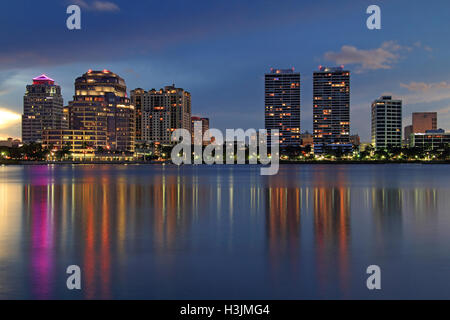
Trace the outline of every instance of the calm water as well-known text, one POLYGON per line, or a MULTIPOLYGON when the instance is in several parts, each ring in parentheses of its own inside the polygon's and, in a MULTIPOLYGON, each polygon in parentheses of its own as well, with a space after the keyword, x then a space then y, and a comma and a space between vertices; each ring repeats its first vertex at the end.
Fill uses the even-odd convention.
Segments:
POLYGON ((281 166, 279 174, 271 177, 259 176, 259 167, 243 166, 206 166, 106 165, 50 166, 0 166, 0 298, 17 299, 78 298, 210 299, 401 298, 450 298, 450 165, 295 165, 281 166), (76 292, 67 290, 65 268, 73 263, 82 268, 82 291, 76 292), (382 291, 374 292, 366 289, 366 268, 373 263, 382 268, 382 291))

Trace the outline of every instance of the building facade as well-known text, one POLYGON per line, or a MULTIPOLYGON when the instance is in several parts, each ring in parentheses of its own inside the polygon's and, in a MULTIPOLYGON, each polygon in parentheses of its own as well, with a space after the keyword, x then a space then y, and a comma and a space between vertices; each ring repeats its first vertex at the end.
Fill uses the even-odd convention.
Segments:
POLYGON ((25 143, 33 143, 31 142, 41 143, 43 140, 42 134, 45 129, 61 129, 63 125, 63 100, 60 86, 55 84, 55 81, 44 74, 33 79, 33 83, 26 86, 26 92, 24 96, 23 103, 22 128, 22 141, 25 143))
POLYGON ((145 94, 146 94, 145 90, 141 88, 136 88, 130 92, 131 104, 135 106, 135 112, 136 134, 136 142, 143 142, 142 127, 142 122, 143 100, 145 94))
POLYGON ((436 130, 437 128, 437 112, 414 112, 412 115, 412 119, 413 133, 424 133, 428 130, 436 130))
POLYGON ((61 130, 44 130, 43 137, 43 147, 52 150, 60 150, 67 147, 73 158, 79 158, 94 157, 97 150, 101 147, 106 149, 107 145, 107 136, 106 131, 100 132, 95 132, 92 130, 76 130, 65 129, 61 130))
POLYGON ((371 127, 372 145, 377 149, 398 148, 402 146, 402 100, 393 100, 391 96, 383 96, 373 102, 371 108, 371 127))
POLYGON ((338 149, 344 152, 351 151, 352 147, 350 140, 350 72, 342 67, 331 68, 321 66, 318 71, 313 73, 313 124, 314 146, 314 153, 320 154, 330 152, 328 151, 338 149))
POLYGON ((423 149, 428 151, 433 150, 442 150, 445 148, 450 146, 450 133, 446 133, 442 128, 438 130, 429 130, 425 133, 412 133, 410 140, 410 147, 423 149))
POLYGON ((125 81, 117 75, 107 70, 99 71, 94 71, 90 70, 75 80, 75 95, 68 108, 69 128, 73 130, 78 130, 91 131, 90 136, 102 136, 106 133, 107 140, 106 147, 109 150, 115 152, 134 152, 135 144, 135 109, 127 95, 125 81))
MULTIPOLYGON (((280 148, 291 146, 301 146, 300 128, 301 113, 300 86, 300 73, 294 72, 294 69, 271 69, 270 72, 265 74, 265 127, 269 134, 274 129, 279 130, 279 138, 280 148)), ((268 143, 271 143, 270 134, 268 137, 268 143)))
POLYGON ((405 146, 409 146, 410 142, 410 138, 412 133, 413 133, 413 126, 411 125, 407 125, 409 126, 405 126, 404 131, 404 144, 405 146))
POLYGON ((154 89, 147 91, 140 89, 136 89, 131 92, 131 99, 138 104, 141 115, 137 129, 141 135, 141 141, 163 144, 172 144, 171 137, 173 131, 177 129, 185 129, 191 132, 191 94, 183 89, 171 85, 159 90, 154 89))

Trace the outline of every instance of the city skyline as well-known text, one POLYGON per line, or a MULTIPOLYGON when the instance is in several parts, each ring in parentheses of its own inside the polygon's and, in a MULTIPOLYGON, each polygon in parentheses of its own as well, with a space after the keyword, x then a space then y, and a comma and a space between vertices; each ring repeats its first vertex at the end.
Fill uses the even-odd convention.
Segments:
POLYGON ((0 96, 0 300, 24 301, 43 300, 116 300, 139 301, 150 304, 146 311, 164 318, 230 318, 289 319, 302 312, 305 301, 329 301, 450 300, 450 185, 450 43, 446 41, 450 28, 450 1, 370 0, 230 0, 226 1, 146 0, 9 0, 1 12, 0 96))
MULTIPOLYGON (((378 31, 369 31, 365 26, 367 1, 330 3, 329 10, 322 10, 323 6, 312 4, 308 5, 291 2, 276 5, 268 2, 262 7, 258 1, 258 12, 253 12, 256 2, 240 3, 232 0, 226 7, 216 3, 206 4, 201 1, 190 6, 182 6, 174 11, 175 18, 187 10, 197 19, 165 25, 166 30, 156 26, 160 18, 152 22, 139 20, 150 4, 142 3, 142 11, 123 1, 113 1, 117 9, 105 11, 81 6, 83 12, 82 29, 78 32, 67 30, 61 22, 65 19, 64 10, 67 3, 30 4, 25 11, 22 4, 13 4, 11 9, 24 10, 24 18, 19 23, 3 13, 4 20, 15 28, 9 31, 13 36, 7 37, 6 49, 0 56, 0 110, 2 117, 0 124, 0 137, 20 137, 21 98, 24 86, 32 77, 44 73, 55 79, 61 87, 65 102, 69 101, 73 92, 73 78, 88 69, 110 69, 122 75, 129 88, 159 88, 171 82, 192 92, 194 110, 214 120, 214 127, 221 129, 229 127, 264 128, 264 72, 270 67, 293 68, 302 75, 302 108, 301 131, 312 131, 312 75, 319 65, 344 65, 352 72, 351 107, 351 134, 358 133, 363 141, 370 141, 370 106, 373 99, 382 95, 390 95, 405 102, 403 124, 411 123, 411 112, 438 111, 441 127, 447 130, 450 119, 450 85, 447 77, 450 65, 446 58, 450 46, 441 40, 448 24, 444 10, 438 4, 411 4, 405 1, 382 4, 383 28, 378 31), (128 44, 115 50, 107 50, 108 56, 104 56, 101 46, 112 47, 109 43, 114 33, 98 39, 105 31, 101 24, 111 20, 115 21, 114 29, 128 44), (45 41, 38 41, 26 34, 31 24, 38 29, 52 28, 56 45, 45 41), (159 29, 167 32, 166 36, 141 37, 139 30, 144 31, 151 27, 157 35, 159 29), (418 17, 432 11, 434 20, 441 28, 418 17), (35 11, 40 17, 40 24, 36 26, 30 12, 35 11), (286 18, 277 26, 270 20, 272 16, 286 18), (299 39, 289 42, 279 50, 280 45, 288 39, 299 39), (340 29, 329 38, 329 31, 340 29), (242 45, 245 40, 250 41, 252 45, 242 45), (91 50, 84 50, 87 44, 91 45, 91 50), (212 16, 216 20, 211 29, 212 16), (346 19, 332 18, 345 15, 346 19), (55 19, 59 11, 61 20, 55 19), (413 26, 406 21, 416 21, 413 26), (240 50, 225 50, 235 47, 240 50), (21 38, 20 44, 15 38, 21 38)), ((172 6, 161 4, 161 13, 169 11, 172 6)))
MULTIPOLYGON (((299 134, 291 138, 299 138, 297 143, 288 143, 285 145, 300 146, 304 135, 309 134, 319 137, 319 133, 323 131, 322 128, 327 127, 325 130, 331 130, 330 123, 334 123, 335 121, 339 121, 341 129, 336 128, 332 130, 334 136, 336 135, 340 137, 342 132, 347 142, 343 143, 342 137, 337 140, 334 138, 329 141, 337 141, 338 145, 344 143, 344 147, 351 142, 352 137, 356 136, 359 137, 359 134, 351 134, 351 129, 349 115, 351 108, 349 104, 350 96, 350 71, 345 69, 343 65, 339 67, 333 67, 319 66, 319 70, 314 72, 314 80, 313 82, 315 90, 314 103, 314 114, 312 119, 313 125, 312 134, 308 130, 300 132, 300 128, 288 128, 287 131, 278 126, 282 123, 272 124, 271 115, 272 110, 267 109, 272 105, 279 106, 282 112, 290 111, 291 107, 295 109, 296 115, 292 121, 290 112, 283 122, 289 123, 291 127, 296 125, 296 121, 300 121, 301 115, 300 100, 297 100, 297 95, 300 96, 301 88, 300 73, 295 72, 295 68, 287 69, 275 69, 271 68, 270 73, 265 73, 265 108, 264 112, 265 116, 265 128, 270 130, 270 127, 276 128, 286 136, 292 129, 294 134, 299 134), (275 96, 280 102, 273 101, 267 98, 275 95, 269 92, 279 92, 281 94, 275 96), (327 99, 327 101, 321 108, 317 114, 319 105, 318 104, 322 98, 327 99), (327 119, 332 110, 327 109, 332 107, 333 111, 333 120, 327 119), (318 120, 318 116, 323 117, 322 112, 325 116, 325 118, 318 120), (342 87, 345 87, 344 96, 342 96, 342 87), (327 86, 323 87, 320 83, 324 82, 327 86), (340 87, 336 90, 332 91, 334 87, 340 87), (290 106, 284 107, 287 104, 281 102, 286 102, 290 106), (279 90, 288 90, 290 92, 281 91, 279 90), (279 77, 273 79, 270 77, 279 77), (325 76, 322 80, 322 75, 325 76), (341 122, 344 120, 348 122, 341 122), (321 110, 324 108, 327 110, 321 110)), ((170 137, 163 137, 162 131, 166 132, 172 131, 180 126, 183 126, 190 131, 191 127, 191 120, 197 117, 191 111, 191 94, 182 88, 176 88, 173 84, 157 90, 153 88, 147 91, 141 88, 137 88, 128 90, 125 84, 125 80, 120 77, 109 70, 94 71, 90 68, 86 73, 75 79, 75 94, 72 98, 83 101, 87 100, 83 97, 88 94, 96 96, 99 94, 105 94, 96 89, 110 91, 109 89, 105 89, 102 85, 110 86, 107 80, 104 84, 100 83, 89 89, 95 91, 86 91, 82 93, 81 89, 86 90, 84 83, 89 82, 83 78, 90 75, 94 78, 99 76, 106 77, 119 78, 118 89, 122 90, 121 96, 128 101, 133 109, 133 120, 136 125, 134 129, 136 132, 133 136, 136 143, 147 141, 154 141, 158 142, 169 143, 170 137), (172 122, 171 126, 168 122, 166 128, 162 128, 157 132, 152 133, 146 132, 144 127, 149 128, 148 119, 152 118, 153 107, 149 105, 163 105, 168 104, 167 108, 171 105, 178 99, 170 98, 170 94, 174 93, 179 91, 186 94, 188 99, 187 105, 188 111, 186 119, 186 124, 178 124, 172 123, 176 119, 170 120, 168 117, 165 121, 172 122), (77 89, 77 84, 80 79, 84 79, 78 86, 83 87, 77 89), (161 98, 157 98, 160 94, 161 98), (174 127, 171 129, 168 127, 174 127)), ((402 112, 400 112, 400 116, 396 118, 399 129, 397 129, 400 135, 399 139, 400 143, 403 141, 409 144, 409 135, 412 133, 424 133, 428 130, 437 130, 437 112, 433 111, 427 112, 413 112, 411 115, 413 125, 402 123, 402 112)), ((50 89, 53 87, 57 88, 59 97, 61 97, 61 92, 60 87, 55 80, 50 78, 47 75, 43 74, 32 79, 33 83, 26 86, 26 90, 24 98, 23 111, 21 116, 22 120, 22 141, 25 135, 30 135, 28 127, 32 124, 27 124, 27 131, 24 131, 26 118, 29 118, 31 102, 26 102, 30 99, 26 97, 34 86, 49 86, 47 88, 42 89, 44 93, 48 91, 53 93, 54 89, 50 89)), ((61 126, 50 126, 45 129, 85 129, 87 128, 78 127, 72 123, 74 118, 73 112, 76 108, 71 107, 75 101, 69 101, 68 105, 59 99, 60 109, 61 113, 60 118, 61 126), (64 108, 64 115, 62 114, 64 108)), ((375 147, 377 144, 374 139, 373 125, 374 117, 374 103, 378 101, 391 100, 392 96, 382 96, 371 103, 371 121, 372 125, 370 141, 363 141, 363 143, 370 143, 375 147)), ((42 138, 29 140, 23 142, 41 142, 42 138)), ((183 122, 185 117, 180 114, 175 117, 183 122)), ((49 118, 47 122, 59 120, 56 118, 49 118)), ((46 120, 45 116, 42 116, 43 126, 46 120)), ((37 90, 41 90, 40 87, 32 90, 33 94, 37 90)), ((398 145, 388 143, 385 147, 398 145)), ((402 99, 394 99, 394 101, 399 101, 402 105, 402 99)), ((39 91, 36 96, 38 98, 42 95, 39 91)), ((39 102, 38 107, 47 103, 39 102)), ((54 110, 47 110, 46 113, 52 113, 54 110)), ((320 143, 317 152, 321 154, 320 147, 320 143)), ((282 117, 285 113, 275 114, 282 117)), ((208 129, 209 127, 209 118, 198 118, 201 119, 208 119, 208 129)), ((41 128, 39 135, 45 131, 41 128)), ((334 145, 333 142, 329 142, 325 144, 334 145)), ((8 139, 21 139, 17 138, 8 137, 8 139)), ((160 113, 162 107, 157 107, 160 113)), ((56 135, 56 130, 51 133, 56 135)), ((440 127, 439 130, 446 131, 440 127)), ((51 103, 54 103, 52 97, 51 103)), ((174 108, 173 112, 177 113, 174 108)), ((95 97, 95 101, 99 100, 95 97)), ((380 119, 374 121, 382 120, 380 119)))

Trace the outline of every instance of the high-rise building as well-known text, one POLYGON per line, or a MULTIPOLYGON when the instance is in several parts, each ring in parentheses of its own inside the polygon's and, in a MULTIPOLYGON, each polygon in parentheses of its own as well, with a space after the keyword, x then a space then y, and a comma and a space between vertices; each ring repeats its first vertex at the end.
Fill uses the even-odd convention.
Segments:
POLYGON ((197 144, 208 145, 210 141, 210 138, 207 132, 209 129, 209 118, 200 117, 196 116, 192 116, 191 119, 191 128, 192 140, 193 144, 197 144), (194 127, 196 122, 200 122, 202 131, 201 133, 201 137, 195 137, 195 132, 194 127), (200 138, 196 141, 195 138, 200 138))
POLYGON ((44 74, 33 79, 33 84, 26 86, 26 92, 24 96, 24 108, 22 118, 22 140, 24 143, 39 142, 43 141, 42 132, 47 129, 61 129, 63 124, 63 100, 60 86, 55 84, 55 81, 44 74))
POLYGON ((131 95, 132 101, 136 101, 139 107, 142 117, 140 121, 140 126, 136 129, 141 132, 141 140, 149 142, 165 144, 172 144, 171 137, 173 131, 177 129, 185 129, 191 132, 191 94, 183 89, 171 85, 159 90, 154 89, 147 91, 140 89, 132 90, 131 95))
POLYGON ((143 103, 142 103, 144 95, 146 94, 145 90, 141 88, 136 88, 130 92, 131 104, 135 106, 136 124, 136 141, 139 142, 143 141, 142 134, 142 119, 143 103))
POLYGON ((424 133, 428 130, 436 130, 437 128, 437 112, 414 112, 412 115, 412 119, 413 133, 424 133))
MULTIPOLYGON (((301 109, 300 96, 300 73, 294 72, 294 69, 274 69, 272 68, 269 73, 265 73, 265 127, 269 134, 274 129, 279 130, 279 139, 280 147, 291 146, 301 146, 300 127, 300 113, 301 109)), ((270 144, 271 140, 269 135, 268 142, 270 144)))
POLYGON ((384 149, 392 147, 402 147, 402 100, 393 100, 391 96, 383 96, 373 102, 371 107, 372 121, 371 131, 372 135, 372 144, 377 149, 384 149))
POLYGON ((107 70, 99 71, 90 70, 75 80, 75 94, 73 100, 69 104, 69 126, 71 130, 78 130, 89 131, 95 136, 103 136, 106 131, 107 140, 106 149, 118 152, 134 152, 135 142, 135 111, 134 107, 127 96, 125 81, 117 75, 107 70))
POLYGON ((327 151, 338 149, 344 152, 351 151, 352 145, 350 142, 350 71, 346 70, 342 67, 331 68, 321 66, 318 71, 313 73, 313 123, 314 145, 314 152, 319 154, 329 152, 327 151))

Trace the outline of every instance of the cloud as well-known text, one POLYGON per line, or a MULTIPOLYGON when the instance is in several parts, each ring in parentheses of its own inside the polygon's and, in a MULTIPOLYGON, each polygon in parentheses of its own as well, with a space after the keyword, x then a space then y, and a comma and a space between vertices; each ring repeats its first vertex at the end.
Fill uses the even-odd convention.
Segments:
POLYGON ((120 9, 117 5, 111 2, 105 1, 94 1, 93 6, 97 11, 119 11, 120 9))
POLYGON ((416 82, 411 82, 408 84, 401 83, 400 86, 414 92, 418 91, 423 92, 428 92, 434 90, 446 89, 450 89, 450 83, 446 82, 447 81, 443 81, 441 82, 434 83, 416 82))
POLYGON ((396 95, 398 96, 402 96, 405 102, 409 104, 430 103, 450 99, 450 83, 445 81, 440 82, 434 82, 430 83, 420 82, 401 83, 400 86, 407 89, 409 93, 402 95, 396 95))
POLYGON ((10 110, 2 108, 0 108, 0 133, 3 137, 3 135, 10 136, 17 136, 17 129, 21 122, 21 116, 20 114, 10 110), (11 130, 6 130, 5 132, 5 129, 13 129, 11 130))
POLYGON ((86 2, 88 1, 82 0, 72 0, 71 2, 85 9, 94 11, 111 12, 116 11, 120 11, 120 10, 119 6, 114 3, 107 1, 94 1, 91 3, 86 2))
POLYGON ((126 73, 133 75, 137 78, 140 78, 141 76, 142 75, 138 72, 134 70, 136 69, 131 68, 127 68, 123 70, 126 73))
POLYGON ((396 41, 386 41, 378 48, 366 50, 357 48, 349 45, 344 45, 339 52, 329 52, 325 53, 324 58, 329 61, 333 61, 338 65, 344 64, 357 65, 358 69, 354 72, 359 73, 369 70, 391 69, 393 64, 395 64, 401 57, 399 52, 403 50, 410 51, 412 48, 400 46, 396 41))
POLYGON ((425 51, 432 52, 433 50, 430 46, 426 45, 424 45, 419 41, 415 42, 414 45, 415 47, 424 49, 425 51))
POLYGON ((446 81, 436 82, 416 82, 412 81, 408 83, 400 83, 400 87, 406 89, 406 92, 401 93, 385 92, 381 95, 390 95, 397 99, 401 99, 403 102, 403 111, 405 116, 402 123, 406 124, 411 123, 411 113, 414 112, 433 111, 438 113, 438 127, 441 127, 445 129, 445 124, 450 123, 450 105, 447 104, 450 102, 450 83, 446 81), (449 105, 445 107, 441 107, 444 105, 449 105))

